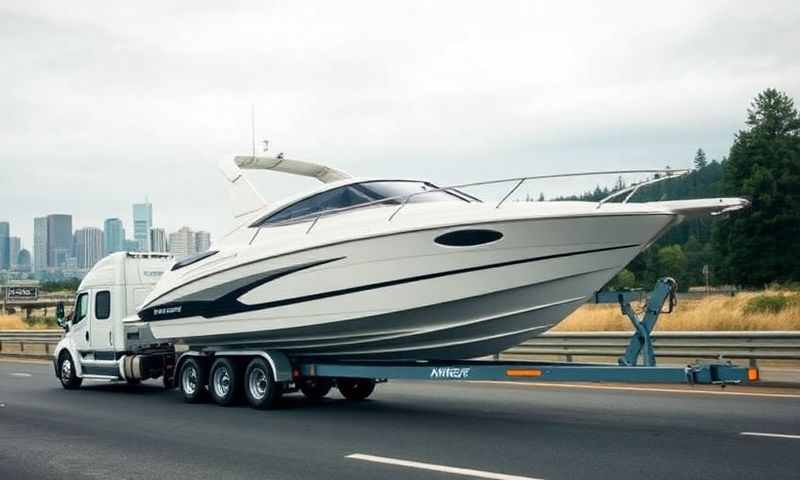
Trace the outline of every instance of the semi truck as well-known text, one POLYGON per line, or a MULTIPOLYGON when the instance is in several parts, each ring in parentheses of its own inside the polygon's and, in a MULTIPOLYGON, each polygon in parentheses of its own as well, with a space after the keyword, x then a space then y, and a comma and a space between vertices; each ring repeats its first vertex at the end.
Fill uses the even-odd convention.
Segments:
POLYGON ((293 357, 287 352, 265 349, 232 349, 227 346, 188 344, 181 338, 155 338, 148 323, 137 316, 137 310, 165 272, 175 263, 172 256, 162 253, 118 252, 105 257, 89 271, 79 286, 71 314, 67 316, 63 305, 59 305, 57 318, 65 333, 54 351, 54 371, 64 389, 79 389, 85 379, 133 383, 160 378, 166 390, 179 388, 185 401, 191 403, 211 400, 226 407, 245 399, 253 408, 264 409, 276 406, 281 395, 300 391, 311 400, 320 400, 335 387, 347 400, 364 400, 372 394, 377 384, 393 379, 436 381, 596 381, 706 384, 740 384, 758 381, 758 371, 724 362, 697 363, 679 367, 657 367, 649 336, 665 302, 674 297, 674 281, 662 280, 648 298, 645 318, 638 319, 629 304, 633 296, 622 294, 606 296, 608 302, 617 302, 637 328, 619 365, 485 360, 441 361, 410 360, 406 361, 355 361, 293 357), (645 359, 645 365, 637 364, 637 358, 645 359))

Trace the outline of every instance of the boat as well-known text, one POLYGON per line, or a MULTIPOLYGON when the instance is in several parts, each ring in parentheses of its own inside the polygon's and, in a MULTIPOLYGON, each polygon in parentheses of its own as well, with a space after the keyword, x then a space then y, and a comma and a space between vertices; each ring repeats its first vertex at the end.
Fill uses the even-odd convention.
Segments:
POLYGON ((687 173, 683 171, 637 170, 546 175, 441 187, 423 180, 356 178, 340 170, 312 162, 275 156, 237 156, 220 164, 232 198, 234 227, 208 251, 176 262, 161 278, 138 310, 138 321, 146 321, 154 338, 172 341, 192 349, 275 349, 294 357, 355 359, 448 360, 492 355, 549 330, 575 310, 672 226, 688 216, 726 213, 747 207, 747 199, 721 198, 637 203, 628 201, 643 186, 687 173), (623 189, 598 202, 566 201, 517 202, 511 197, 525 181, 609 173, 638 173, 655 175, 648 180, 623 189), (267 203, 246 177, 245 170, 266 170, 315 178, 322 183, 316 189, 279 201, 267 203), (497 202, 483 201, 467 193, 469 186, 509 184, 508 193, 497 202))

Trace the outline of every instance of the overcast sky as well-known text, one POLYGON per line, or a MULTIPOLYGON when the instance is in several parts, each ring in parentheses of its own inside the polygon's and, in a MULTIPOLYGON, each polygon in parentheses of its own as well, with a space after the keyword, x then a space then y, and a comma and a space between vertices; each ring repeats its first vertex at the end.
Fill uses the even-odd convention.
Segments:
MULTIPOLYGON (((777 87, 800 101, 800 2, 473 2, 209 2, 1 1, 0 6, 0 163, 0 218, 31 248, 34 215, 73 213, 75 227, 100 226, 106 217, 121 217, 131 237, 131 204, 148 196, 154 206, 155 224, 173 231, 184 224, 220 235, 229 219, 226 191, 216 166, 220 158, 251 151, 250 108, 255 105, 257 138, 269 138, 274 149, 296 158, 320 161, 360 176, 422 177, 443 184, 586 169, 687 167, 699 146, 715 159, 726 155, 735 133, 742 126, 750 99, 766 87, 777 87)), ((266 198, 275 199, 314 183, 266 172, 254 173, 266 198)))

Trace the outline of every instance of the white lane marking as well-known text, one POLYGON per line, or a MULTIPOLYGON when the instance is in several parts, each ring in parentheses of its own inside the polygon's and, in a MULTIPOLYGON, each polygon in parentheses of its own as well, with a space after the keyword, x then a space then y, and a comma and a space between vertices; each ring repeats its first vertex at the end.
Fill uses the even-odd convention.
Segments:
POLYGON ((557 383, 532 383, 501 381, 476 381, 473 383, 507 384, 512 385, 520 385, 528 387, 557 387, 587 389, 614 390, 633 391, 656 392, 678 393, 710 395, 749 396, 755 397, 800 398, 800 394, 761 393, 749 392, 714 391, 702 390, 690 390, 666 388, 646 387, 611 386, 607 385, 592 385, 557 383))
POLYGON ((800 440, 800 435, 780 434, 772 433, 750 432, 740 432, 740 435, 748 436, 771 437, 776 438, 780 438, 793 439, 800 440))
POLYGON ((25 373, 15 372, 10 374, 11 376, 20 377, 30 377, 33 375, 29 373, 25 373))
POLYGON ((459 475, 498 480, 542 480, 535 478, 489 472, 471 469, 445 466, 398 459, 361 454, 353 454, 345 456, 347 458, 361 460, 371 462, 435 471, 459 475))

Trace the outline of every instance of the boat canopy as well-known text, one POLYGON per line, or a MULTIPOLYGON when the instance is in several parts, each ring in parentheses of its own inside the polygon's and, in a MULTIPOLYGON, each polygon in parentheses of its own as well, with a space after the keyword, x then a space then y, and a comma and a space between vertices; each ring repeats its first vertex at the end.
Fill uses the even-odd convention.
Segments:
POLYGON ((262 209, 267 203, 260 194, 242 173, 242 169, 251 169, 268 170, 315 178, 325 184, 352 178, 349 174, 334 168, 311 162, 284 158, 282 154, 277 156, 235 156, 232 160, 226 159, 220 163, 220 168, 229 184, 229 188, 234 217, 238 218, 262 209))

